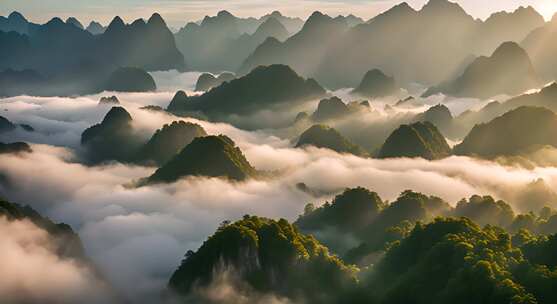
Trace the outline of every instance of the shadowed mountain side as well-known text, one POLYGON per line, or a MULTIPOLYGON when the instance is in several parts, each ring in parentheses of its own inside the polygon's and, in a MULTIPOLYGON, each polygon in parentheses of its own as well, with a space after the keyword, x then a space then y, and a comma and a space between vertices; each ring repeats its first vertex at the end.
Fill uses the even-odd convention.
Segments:
POLYGON ((549 145, 557 148, 557 116, 551 111, 545 108, 524 106, 510 111, 499 117, 485 124, 479 124, 475 126, 461 143, 454 148, 454 153, 460 155, 472 155, 481 157, 492 158, 498 156, 506 156, 518 154, 523 151, 532 147, 549 145))
POLYGON ((422 96, 427 97, 439 93, 443 93, 449 95, 463 97, 488 98, 493 96, 506 94, 511 95, 519 94, 533 88, 537 88, 542 83, 535 71, 528 55, 519 45, 513 42, 505 42, 495 51, 491 57, 479 57, 466 68, 463 74, 454 80, 429 89, 422 96))
POLYGON ((142 69, 138 68, 129 68, 120 68, 116 70, 111 74, 105 87, 105 89, 110 91, 125 92, 147 92, 156 90, 156 85, 154 80, 151 75, 146 72, 142 69))
POLYGON ((195 87, 195 91, 207 91, 211 89, 220 85, 225 82, 229 82, 236 78, 234 74, 230 73, 222 73, 216 77, 211 74, 207 73, 203 73, 198 79, 195 87))
POLYGON ((296 147, 313 146, 320 148, 326 148, 341 153, 348 153, 360 156, 368 156, 368 153, 362 148, 354 144, 347 139, 334 129, 324 125, 314 125, 303 133, 300 136, 296 147))
POLYGON ((402 3, 375 17, 366 23, 357 25, 352 28, 344 27, 335 28, 333 21, 320 23, 312 32, 303 30, 315 19, 310 17, 302 30, 282 43, 269 39, 257 48, 255 52, 245 61, 240 73, 248 71, 255 66, 276 63, 288 64, 302 75, 315 78, 326 87, 333 89, 357 86, 362 76, 373 66, 395 76, 402 86, 415 82, 429 85, 437 85, 459 72, 462 64, 472 54, 489 54, 499 45, 505 41, 521 41, 530 31, 544 24, 543 17, 531 8, 519 9, 512 13, 499 14, 485 21, 477 20, 470 16, 457 4, 447 1, 434 0, 429 2, 421 9, 416 11, 406 3, 402 3))
MULTIPOLYGON (((36 26, 33 31, 25 34, 0 32, 0 45, 4 46, 0 52, 0 71, 11 69, 19 72, 29 70, 43 78, 41 82, 20 84, 21 91, 38 95, 70 95, 95 93, 105 89, 105 84, 111 73, 120 67, 136 67, 151 71, 176 69, 184 71, 185 65, 183 57, 176 47, 174 37, 159 14, 153 14, 146 23, 141 18, 126 26, 120 17, 115 17, 104 33, 95 35, 74 25, 55 18, 43 25, 36 26)), ((0 91, 10 89, 10 86, 0 84, 0 91)), ((11 76, 16 82, 22 75, 11 76)), ((20 93, 17 91, 9 95, 20 93)))
POLYGON ((151 138, 140 150, 137 157, 137 161, 143 163, 153 163, 161 166, 168 162, 186 146, 192 142, 195 138, 199 137, 208 136, 205 131, 200 125, 182 121, 175 121, 170 124, 165 124, 161 129, 157 130, 151 138))
POLYGON ((81 136, 81 145, 86 149, 86 157, 88 161, 94 164, 106 161, 115 160, 123 162, 130 161, 137 152, 137 150, 141 144, 141 139, 135 133, 132 126, 132 118, 128 112, 122 107, 113 107, 106 115, 101 123, 92 126, 84 131, 81 136))
POLYGON ((353 90, 353 93, 366 97, 370 98, 374 98, 388 96, 395 94, 397 90, 395 79, 386 75, 380 70, 375 69, 367 72, 364 76, 361 82, 358 87, 353 90))
POLYGON ((557 83, 554 83, 543 88, 538 92, 518 96, 510 99, 504 102, 499 102, 495 101, 491 102, 481 109, 477 111, 466 111, 454 119, 454 122, 459 130, 469 130, 461 136, 465 136, 474 125, 486 123, 507 112, 523 106, 544 107, 553 111, 557 111, 557 103, 554 102, 557 100, 557 83))
POLYGON ((281 65, 274 65, 270 66, 260 66, 247 75, 225 83, 199 96, 188 97, 184 94, 175 97, 166 110, 175 113, 200 112, 210 117, 226 116, 232 114, 248 114, 265 109, 271 109, 275 106, 287 104, 295 105, 314 98, 319 98, 325 95, 325 91, 314 79, 305 79, 299 76, 287 66, 281 65))
POLYGON ((283 297, 289 297, 294 300, 303 300, 315 303, 339 303, 343 291, 355 282, 355 269, 346 265, 339 259, 329 253, 327 248, 321 244, 312 236, 302 234, 284 219, 278 221, 246 215, 242 220, 229 224, 223 224, 196 252, 190 251, 170 279, 169 288, 184 297, 184 301, 204 302, 203 293, 196 293, 199 289, 210 288, 211 283, 222 279, 222 275, 227 273, 234 276, 239 292, 255 291, 263 293, 268 292, 283 297))
POLYGON ((550 81, 557 80, 557 73, 554 67, 557 66, 557 60, 554 55, 557 53, 557 14, 555 14, 552 20, 543 26, 531 32, 520 44, 526 49, 532 60, 535 68, 542 76, 545 80, 550 81))
POLYGON ((12 131, 12 130, 16 129, 16 125, 6 118, 2 116, 0 116, 0 133, 12 131))
POLYGON ((381 158, 408 157, 420 157, 431 160, 445 158, 451 154, 451 150, 444 137, 432 123, 427 122, 419 122, 409 125, 402 125, 389 136, 379 152, 378 157, 381 158))
POLYGON ((241 151, 230 138, 223 135, 215 136, 197 137, 178 154, 160 168, 151 176, 139 182, 140 187, 147 184, 168 183, 172 183, 183 177, 192 176, 221 177, 237 181, 241 181, 258 176, 258 172, 249 163, 241 151))
POLYGON ((55 223, 49 219, 40 215, 37 211, 28 206, 22 206, 18 204, 12 203, 0 198, 0 216, 5 216, 9 221, 18 220, 29 220, 38 227, 45 230, 54 240, 55 251, 59 256, 69 258, 74 258, 79 261, 88 263, 82 243, 79 237, 68 224, 60 223, 55 223))
POLYGON ((336 19, 318 12, 314 12, 308 19, 300 31, 283 42, 278 41, 277 39, 269 38, 256 48, 254 52, 243 62, 242 66, 239 70, 239 74, 244 74, 256 67, 261 65, 278 64, 285 64, 293 67, 303 75, 312 75, 311 71, 321 62, 329 45, 334 43, 340 36, 344 32, 348 29, 347 23, 340 19, 336 19))
POLYGON ((0 154, 11 154, 28 153, 33 152, 31 148, 28 144, 24 142, 4 143, 0 142, 0 154))
POLYGON ((175 38, 179 49, 185 56, 190 68, 195 70, 217 72, 225 70, 237 70, 242 61, 252 53, 259 44, 271 37, 282 41, 288 37, 289 33, 280 21, 277 14, 258 20, 251 17, 249 28, 246 28, 247 19, 238 18, 225 11, 221 11, 214 17, 205 17, 201 24, 189 23, 176 34, 175 38))

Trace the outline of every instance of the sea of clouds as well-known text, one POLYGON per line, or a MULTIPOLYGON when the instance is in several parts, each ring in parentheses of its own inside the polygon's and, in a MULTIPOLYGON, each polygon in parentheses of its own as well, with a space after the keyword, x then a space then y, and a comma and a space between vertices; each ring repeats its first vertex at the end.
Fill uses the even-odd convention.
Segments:
MULTIPOLYGON (((363 186, 377 192, 384 199, 393 200, 403 191, 409 189, 441 197, 452 204, 474 194, 487 194, 506 200, 518 210, 526 209, 520 203, 521 191, 540 178, 549 189, 557 187, 557 167, 522 167, 504 166, 494 162, 463 157, 451 157, 436 161, 420 159, 366 159, 315 148, 295 149, 292 144, 294 138, 277 136, 273 131, 245 131, 224 123, 209 122, 191 118, 179 118, 166 113, 141 110, 142 105, 166 106, 178 88, 193 95, 193 85, 199 74, 189 73, 164 72, 154 74, 160 91, 152 93, 119 93, 105 92, 96 95, 71 98, 19 96, 0 100, 1 115, 16 123, 24 123, 35 127, 35 133, 20 130, 0 135, 0 142, 26 141, 31 144, 34 153, 17 155, 0 155, 0 195, 11 201, 29 205, 55 221, 69 223, 79 234, 89 256, 109 283, 122 298, 133 303, 157 303, 172 273, 176 269, 187 250, 195 250, 225 220, 236 220, 247 214, 276 218, 285 218, 293 222, 309 202, 319 205, 347 187, 363 186), (172 184, 135 188, 130 186, 134 181, 152 174, 156 168, 116 163, 88 167, 80 162, 80 136, 84 129, 101 121, 110 107, 97 105, 100 97, 115 94, 133 117, 134 127, 147 139, 162 125, 179 119, 199 123, 210 134, 225 134, 236 142, 256 169, 276 172, 270 179, 230 182, 216 178, 189 177, 172 184), (317 198, 298 189, 297 183, 303 183, 316 192, 329 194, 317 198)), ((9 223, 0 219, 0 229, 14 232, 11 237, 0 242, 0 255, 1 262, 7 254, 35 265, 48 261, 51 268, 27 267, 11 271, 24 273, 36 297, 50 299, 51 294, 70 295, 59 298, 70 302, 79 295, 95 300, 89 293, 94 293, 104 303, 102 289, 80 266, 68 261, 59 261, 45 248, 17 253, 22 242, 19 238, 28 238, 22 243, 41 244, 45 237, 44 232, 28 223, 9 223), (20 233, 23 228, 34 233, 28 236, 20 233), (94 282, 88 288, 82 285, 89 281, 94 282)), ((467 100, 447 100, 452 111, 459 111, 478 106, 478 102, 467 100)), ((0 295, 9 295, 18 290, 0 280, 0 295)))

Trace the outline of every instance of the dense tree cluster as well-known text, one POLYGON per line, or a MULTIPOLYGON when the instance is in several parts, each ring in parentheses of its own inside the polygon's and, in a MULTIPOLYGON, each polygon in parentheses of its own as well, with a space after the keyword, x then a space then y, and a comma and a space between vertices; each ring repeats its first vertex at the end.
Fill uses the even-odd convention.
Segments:
POLYGON ((314 237, 302 234, 284 219, 278 221, 252 216, 246 216, 241 220, 231 224, 223 224, 197 251, 188 253, 177 271, 172 275, 169 285, 171 289, 185 296, 196 288, 207 286, 218 272, 227 269, 233 269, 253 288, 262 292, 270 292, 296 299, 305 300, 314 303, 338 303, 341 292, 356 282, 355 273, 356 269, 346 265, 339 259, 329 253, 327 248, 319 243, 314 237))

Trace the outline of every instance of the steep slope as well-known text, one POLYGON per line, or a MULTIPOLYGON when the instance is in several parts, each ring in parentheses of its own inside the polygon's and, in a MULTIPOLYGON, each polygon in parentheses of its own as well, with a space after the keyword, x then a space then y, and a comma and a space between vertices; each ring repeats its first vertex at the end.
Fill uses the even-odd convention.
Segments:
POLYGON ((200 96, 184 96, 180 99, 174 99, 168 106, 169 111, 178 113, 183 112, 201 112, 210 117, 226 116, 232 114, 249 114, 264 109, 270 109, 274 106, 288 103, 294 105, 314 98, 318 98, 324 95, 325 91, 318 83, 311 79, 305 79, 299 76, 287 66, 281 65, 271 65, 273 66, 258 67, 246 76, 231 81, 213 89, 200 96))
POLYGON ((341 153, 349 153, 360 156, 368 156, 364 149, 354 144, 334 129, 325 125, 314 125, 301 134, 296 147, 313 146, 320 148, 326 148, 341 153))
POLYGON ((420 157, 431 160, 447 157, 451 154, 451 150, 442 134, 439 131, 431 122, 419 122, 409 125, 402 125, 389 136, 379 152, 378 157, 381 158, 406 157, 420 157))
POLYGON ((513 42, 505 42, 495 50, 491 57, 479 57, 467 67, 462 75, 455 80, 430 89, 422 95, 425 97, 438 93, 442 93, 455 96, 466 97, 486 98, 503 94, 514 95, 522 93, 529 89, 535 88, 542 84, 535 71, 528 55, 519 45, 513 42))
POLYGON ((215 136, 200 137, 196 138, 177 155, 159 169, 152 175, 140 183, 141 184, 171 183, 183 177, 192 176, 222 177, 237 181, 241 181, 258 176, 257 172, 246 159, 241 151, 230 138, 223 135, 215 136))
POLYGON ((526 149, 533 147, 547 145, 557 147, 557 116, 551 111, 544 108, 523 106, 508 112, 501 116, 496 118, 488 123, 475 125, 460 145, 455 146, 454 153, 460 155, 470 155, 490 158, 498 156, 506 156, 518 154, 526 149))
POLYGON ((384 74, 381 70, 374 69, 367 72, 364 76, 360 84, 353 91, 353 93, 366 97, 370 98, 374 98, 387 96, 395 94, 397 91, 395 79, 384 74))
POLYGON ((190 296, 189 300, 195 302, 204 301, 195 297, 203 297, 203 292, 196 294, 196 290, 205 288, 218 280, 220 275, 228 270, 238 274, 237 281, 240 294, 252 290, 264 293, 268 292, 283 297, 287 297, 295 301, 302 300, 314 303, 338 303, 343 290, 355 282, 354 269, 347 266, 339 259, 329 254, 328 250, 313 237, 302 234, 284 219, 278 221, 246 215, 243 219, 234 223, 222 226, 195 252, 189 252, 169 281, 169 288, 183 296, 190 296))
MULTIPOLYGON (((55 96, 98 93, 103 90, 110 74, 120 67, 135 67, 150 71, 177 69, 185 70, 183 55, 176 49, 174 37, 159 14, 153 14, 146 23, 143 19, 139 19, 130 24, 124 24, 121 18, 115 17, 104 33, 94 35, 71 22, 67 23, 58 18, 54 18, 45 24, 34 26, 31 32, 21 35, 14 32, 6 33, 0 31, 0 44, 4 46, 0 52, 0 70, 11 69, 19 73, 26 69, 45 78, 39 83, 23 82, 19 85, 22 89, 11 94, 23 93, 37 95, 55 96)), ((5 86, 0 82, 0 91, 5 86)))
POLYGON ((54 251, 62 257, 79 259, 82 262, 86 262, 85 252, 81 241, 79 237, 68 224, 60 223, 55 223, 49 219, 40 215, 37 211, 28 206, 22 206, 18 204, 12 203, 0 198, 0 216, 6 217, 9 221, 22 220, 29 220, 38 227, 45 230, 54 240, 54 251))
POLYGON ((170 124, 165 124, 161 129, 157 130, 151 138, 140 150, 137 157, 137 161, 145 163, 149 163, 152 162, 160 166, 161 166, 170 160, 197 137, 202 137, 208 135, 200 125, 182 121, 175 121, 170 124))
POLYGON ((546 81, 553 81, 557 79, 557 73, 554 68, 557 64, 557 60, 554 55, 557 51, 557 14, 555 14, 552 20, 543 26, 541 26, 529 34, 520 44, 525 48, 532 59, 534 66, 546 81))
POLYGON ((224 70, 235 71, 244 59, 260 44, 269 37, 284 40, 290 34, 279 20, 286 20, 281 14, 275 14, 259 19, 245 19, 237 17, 226 11, 220 11, 215 17, 206 16, 200 24, 190 22, 175 35, 178 47, 185 56, 188 63, 193 70, 219 72, 224 70))
POLYGON ((222 73, 216 77, 211 74, 207 73, 203 73, 198 79, 195 87, 195 91, 207 91, 213 88, 221 85, 222 83, 231 81, 235 79, 235 75, 231 73, 222 73))
POLYGON ((85 148, 88 160, 93 163, 97 163, 110 160, 125 161, 129 161, 136 152, 140 141, 135 135, 132 125, 132 118, 128 112, 122 107, 112 107, 105 116, 101 123, 92 126, 84 131, 81 136, 81 145, 85 148))
POLYGON ((244 74, 261 65, 278 64, 285 64, 291 66, 303 75, 312 75, 312 71, 316 68, 321 61, 329 44, 331 44, 344 32, 348 29, 348 25, 342 20, 335 19, 320 12, 314 12, 308 19, 300 31, 283 42, 269 38, 256 48, 254 52, 244 61, 239 71, 240 74, 244 74))
POLYGON ((305 33, 304 29, 283 43, 267 39, 246 61, 240 72, 245 72, 258 65, 266 65, 274 63, 287 63, 302 75, 315 78, 326 87, 333 89, 356 86, 366 72, 373 68, 378 68, 391 75, 395 75, 402 86, 415 82, 431 85, 435 85, 460 73, 462 65, 471 54, 489 54, 504 41, 521 41, 526 34, 543 24, 541 16, 531 8, 519 9, 513 13, 497 14, 485 21, 478 20, 466 13, 458 4, 444 0, 431 0, 419 10, 415 10, 406 3, 402 3, 373 18, 369 21, 341 31, 328 30, 323 33, 305 33))

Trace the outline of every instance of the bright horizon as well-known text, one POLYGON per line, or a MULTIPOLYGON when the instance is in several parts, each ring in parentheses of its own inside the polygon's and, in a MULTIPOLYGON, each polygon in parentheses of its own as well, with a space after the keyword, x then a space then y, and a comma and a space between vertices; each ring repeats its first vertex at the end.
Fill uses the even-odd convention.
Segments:
MULTIPOLYGON (((105 0, 78 0, 72 1, 50 0, 3 0, 0 4, 0 15, 6 16, 13 11, 17 11, 21 13, 32 22, 44 23, 56 16, 65 19, 72 16, 77 18, 86 26, 94 20, 106 25, 117 15, 122 17, 127 23, 139 18, 148 18, 152 13, 157 12, 161 14, 171 28, 180 28, 188 22, 197 21, 208 15, 214 15, 221 10, 226 10, 239 17, 259 17, 275 10, 281 11, 284 15, 306 19, 312 12, 317 10, 333 16, 353 14, 367 20, 404 1, 386 0, 346 0, 342 1, 332 0, 283 0, 273 1, 271 6, 267 0, 164 0, 160 1, 150 0, 122 0, 115 4, 111 1, 105 0)), ((532 6, 549 21, 557 11, 557 0, 519 0, 491 1, 487 3, 483 0, 454 0, 470 14, 476 18, 484 19, 493 13, 499 11, 512 11, 521 6, 532 6)), ((409 4, 416 9, 420 9, 428 0, 407 0, 409 4)))

